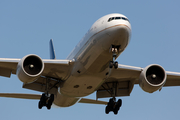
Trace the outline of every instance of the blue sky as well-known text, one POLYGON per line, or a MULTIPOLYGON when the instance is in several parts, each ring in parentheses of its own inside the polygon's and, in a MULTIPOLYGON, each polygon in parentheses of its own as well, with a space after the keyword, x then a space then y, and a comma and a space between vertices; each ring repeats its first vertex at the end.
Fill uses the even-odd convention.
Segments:
MULTIPOLYGON (((132 27, 132 35, 130 44, 117 60, 121 64, 143 67, 154 63, 159 64, 164 67, 166 71, 173 71, 180 72, 180 29, 180 14, 179 16, 180 8, 180 1, 176 0, 156 0, 146 1, 140 0, 132 1, 128 0, 124 1, 116 0, 99 0, 83 1, 77 0, 73 1, 65 0, 54 0, 50 1, 46 0, 33 0, 29 1, 19 0, 0 0, 0 58, 21 58, 28 54, 36 54, 45 59, 49 58, 49 39, 53 38, 57 59, 65 59, 71 51, 88 30, 95 21, 106 14, 115 13, 121 13, 127 16, 131 23, 132 27)), ((173 87, 163 88, 162 90, 151 94, 144 92, 137 84, 133 90, 130 97, 122 97, 123 105, 118 115, 114 115, 113 113, 106 115, 104 110, 105 106, 101 105, 77 104, 68 108, 55 108, 50 110, 50 111, 45 108, 41 110, 37 109, 38 100, 28 100, 4 98, 0 98, 0 118, 8 120, 12 119, 25 120, 23 119, 29 120, 44 119, 42 120, 57 119, 65 120, 74 119, 84 119, 89 120, 100 119, 107 120, 111 119, 115 120, 119 119, 128 120, 136 119, 141 120, 158 120, 160 119, 167 120, 171 119, 176 120, 180 119, 179 113, 180 107, 180 87, 173 87)), ((39 92, 23 89, 22 84, 14 74, 9 78, 0 77, 0 92, 19 93, 31 93, 40 94, 39 92)), ((95 93, 86 98, 90 98, 95 99, 95 93)), ((101 99, 107 101, 109 99, 101 99)))

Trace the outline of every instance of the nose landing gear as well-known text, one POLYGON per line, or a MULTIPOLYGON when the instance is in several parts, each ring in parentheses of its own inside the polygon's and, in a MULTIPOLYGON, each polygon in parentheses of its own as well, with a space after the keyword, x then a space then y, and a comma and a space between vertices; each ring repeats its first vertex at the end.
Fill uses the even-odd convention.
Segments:
POLYGON ((113 62, 115 61, 110 61, 109 66, 109 68, 113 68, 113 66, 116 70, 118 67, 118 62, 117 61, 113 62))
POLYGON ((109 67, 109 68, 113 68, 113 65, 116 70, 118 67, 118 62, 114 60, 118 57, 117 56, 117 55, 120 49, 120 46, 118 46, 112 45, 110 49, 110 52, 114 53, 112 55, 113 59, 111 62, 110 60, 109 67))

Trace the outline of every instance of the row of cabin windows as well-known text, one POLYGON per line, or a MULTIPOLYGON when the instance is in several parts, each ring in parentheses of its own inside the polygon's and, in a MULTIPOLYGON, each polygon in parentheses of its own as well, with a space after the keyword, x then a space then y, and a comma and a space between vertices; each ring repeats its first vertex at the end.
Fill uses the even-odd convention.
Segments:
POLYGON ((123 17, 112 17, 108 19, 108 23, 109 22, 113 20, 120 20, 120 19, 124 20, 129 21, 127 18, 123 17))

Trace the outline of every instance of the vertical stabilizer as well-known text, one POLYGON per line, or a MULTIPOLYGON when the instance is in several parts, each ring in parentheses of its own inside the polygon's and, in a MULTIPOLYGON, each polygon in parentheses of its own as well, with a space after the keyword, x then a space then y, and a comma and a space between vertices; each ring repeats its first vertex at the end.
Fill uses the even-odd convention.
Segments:
POLYGON ((54 40, 50 39, 50 44, 49 42, 50 48, 50 59, 56 59, 55 51, 54 48, 53 41, 54 40))

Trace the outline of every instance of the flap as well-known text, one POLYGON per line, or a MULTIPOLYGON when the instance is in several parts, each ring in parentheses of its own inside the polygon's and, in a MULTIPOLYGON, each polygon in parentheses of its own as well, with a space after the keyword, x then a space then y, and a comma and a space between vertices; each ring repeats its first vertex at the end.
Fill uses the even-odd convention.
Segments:
POLYGON ((94 104, 98 104, 107 105, 108 102, 96 100, 84 98, 82 98, 79 102, 79 103, 83 103, 94 104))
POLYGON ((21 59, 17 59, 5 58, 0 58, 0 76, 9 77, 10 77, 11 73, 14 74, 16 74, 16 69, 17 65, 20 60, 21 59))
POLYGON ((102 85, 99 88, 96 93, 97 100, 99 98, 113 97, 114 94, 115 97, 126 96, 130 96, 130 94, 134 86, 134 81, 133 80, 131 81, 112 82, 106 82, 102 85))
POLYGON ((51 94, 56 94, 59 86, 60 86, 61 80, 57 79, 53 78, 55 79, 51 78, 49 78, 42 76, 39 78, 34 82, 27 84, 23 84, 23 88, 24 88, 37 91, 41 92, 45 92, 47 88, 46 87, 46 82, 48 79, 48 92, 51 94))
POLYGON ((0 97, 4 97, 15 98, 28 99, 32 99, 39 100, 41 97, 41 95, 34 94, 30 94, 16 93, 0 93, 0 97))
POLYGON ((118 64, 118 68, 116 69, 112 69, 111 73, 109 77, 105 82, 105 83, 101 85, 98 89, 96 93, 97 98, 113 97, 111 96, 114 95, 115 95, 115 97, 125 96, 129 96, 134 86, 135 81, 139 79, 139 76, 142 70, 142 68, 138 67, 130 66, 126 65, 118 64))

